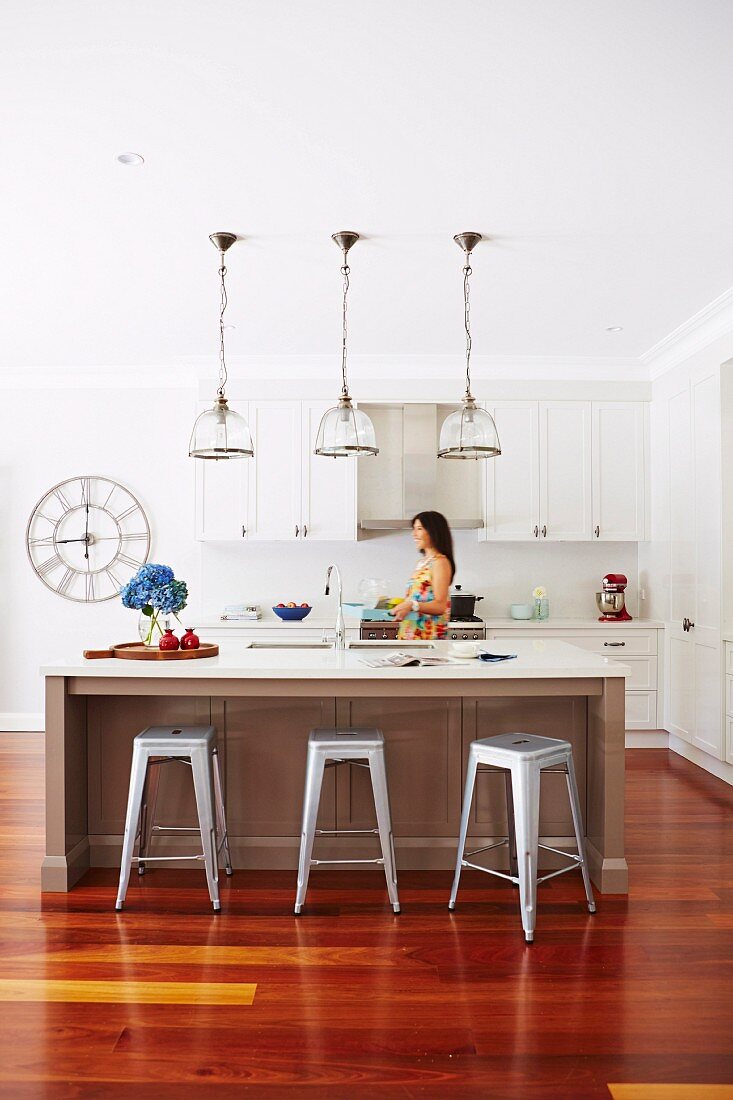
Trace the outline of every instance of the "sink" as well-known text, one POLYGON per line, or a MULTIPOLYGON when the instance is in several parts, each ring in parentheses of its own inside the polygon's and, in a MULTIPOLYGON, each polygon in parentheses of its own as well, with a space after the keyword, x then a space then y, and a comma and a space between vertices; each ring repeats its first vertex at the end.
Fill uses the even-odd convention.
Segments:
POLYGON ((348 643, 348 649, 363 649, 386 648, 393 650, 405 651, 428 650, 435 649, 435 643, 427 641, 401 642, 397 640, 383 640, 370 640, 356 641, 348 643))
POLYGON ((254 649, 277 650, 298 650, 302 649, 315 650, 329 650, 333 648, 333 644, 329 642, 305 641, 301 642, 297 641, 252 641, 248 648, 254 649))

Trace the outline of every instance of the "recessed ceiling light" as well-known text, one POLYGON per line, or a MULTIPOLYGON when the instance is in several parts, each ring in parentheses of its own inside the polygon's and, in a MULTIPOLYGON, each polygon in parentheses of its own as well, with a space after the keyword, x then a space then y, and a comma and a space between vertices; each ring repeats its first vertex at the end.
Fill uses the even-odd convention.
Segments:
POLYGON ((614 333, 623 331, 623 326, 615 325, 617 326, 612 326, 606 327, 605 331, 609 333, 614 333))
POLYGON ((116 155, 116 160, 121 164, 127 166, 139 166, 144 164, 144 158, 139 154, 132 152, 122 152, 116 155))

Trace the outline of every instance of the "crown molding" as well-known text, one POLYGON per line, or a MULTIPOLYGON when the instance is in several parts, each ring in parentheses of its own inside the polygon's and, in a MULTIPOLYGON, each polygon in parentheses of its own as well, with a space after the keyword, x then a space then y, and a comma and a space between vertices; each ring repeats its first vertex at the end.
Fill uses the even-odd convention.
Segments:
POLYGON ((648 378, 652 381, 660 377, 723 335, 733 330, 733 286, 679 326, 640 356, 640 361, 648 370, 648 378))

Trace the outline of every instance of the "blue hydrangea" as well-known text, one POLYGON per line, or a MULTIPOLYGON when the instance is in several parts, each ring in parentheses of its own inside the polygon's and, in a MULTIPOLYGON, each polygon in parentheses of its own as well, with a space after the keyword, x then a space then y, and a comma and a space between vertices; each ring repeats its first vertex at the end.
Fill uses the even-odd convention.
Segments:
POLYGON ((168 566, 152 563, 145 563, 137 572, 119 591, 124 606, 132 609, 141 610, 159 609, 167 613, 174 613, 185 607, 188 593, 185 582, 175 580, 173 570, 168 566))

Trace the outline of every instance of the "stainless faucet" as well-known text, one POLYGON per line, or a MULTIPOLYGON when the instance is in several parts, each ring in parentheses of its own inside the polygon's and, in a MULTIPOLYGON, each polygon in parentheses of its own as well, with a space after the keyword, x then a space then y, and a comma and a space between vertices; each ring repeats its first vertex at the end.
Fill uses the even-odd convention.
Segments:
POLYGON ((338 592, 337 590, 338 602, 335 629, 335 635, 334 646, 336 650, 345 650, 345 627, 342 608, 343 604, 342 597, 342 579, 339 567, 335 564, 331 564, 328 568, 326 577, 325 590, 325 595, 330 595, 330 583, 331 573, 335 570, 338 583, 338 592))

